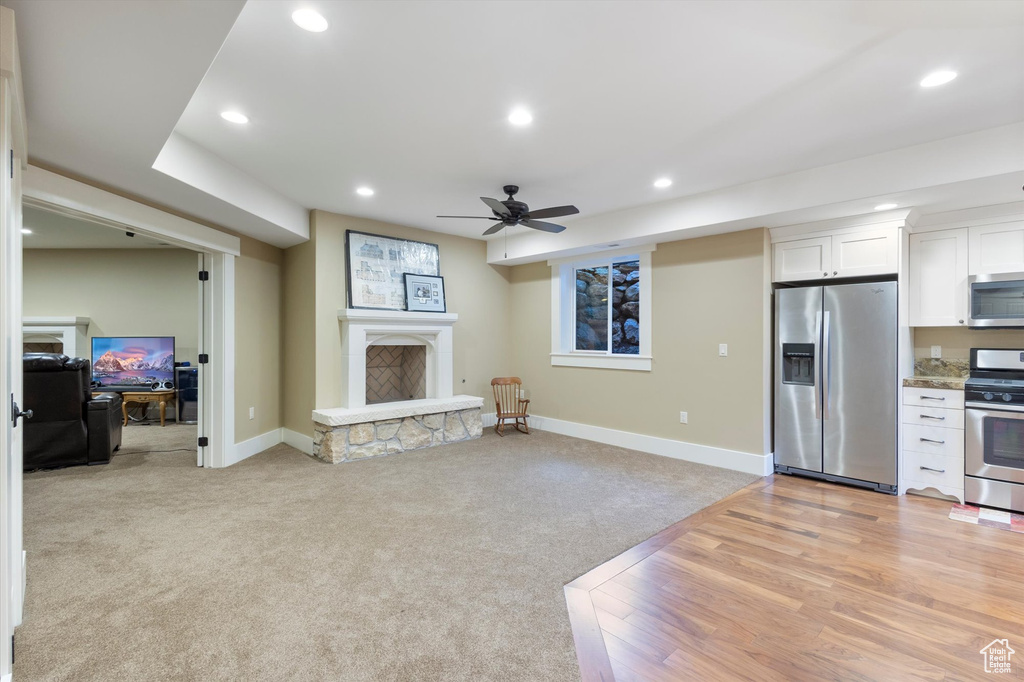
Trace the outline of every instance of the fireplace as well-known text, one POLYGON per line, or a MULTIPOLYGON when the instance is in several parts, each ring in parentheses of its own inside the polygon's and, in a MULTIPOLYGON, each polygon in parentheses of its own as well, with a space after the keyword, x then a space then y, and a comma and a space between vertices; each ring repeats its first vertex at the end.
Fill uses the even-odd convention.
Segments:
POLYGON ((458 319, 458 314, 352 309, 338 311, 342 334, 342 406, 314 409, 313 456, 331 463, 348 462, 477 438, 482 434, 482 397, 453 394, 452 326, 458 319))
POLYGON ((453 313, 424 313, 401 311, 342 309, 338 314, 342 329, 342 407, 349 409, 413 399, 445 399, 453 396, 452 355, 452 327, 459 317, 453 313), (401 369, 382 367, 399 363, 401 369))
POLYGON ((421 399, 426 398, 426 345, 368 345, 366 351, 366 405, 390 402, 421 399))

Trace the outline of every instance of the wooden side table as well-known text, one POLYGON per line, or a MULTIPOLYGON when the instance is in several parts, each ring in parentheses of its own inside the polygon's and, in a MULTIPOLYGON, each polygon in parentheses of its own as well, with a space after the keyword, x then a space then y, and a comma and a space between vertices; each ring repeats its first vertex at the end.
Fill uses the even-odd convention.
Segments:
POLYGON ((159 403, 161 427, 165 426, 165 415, 167 403, 173 401, 176 395, 176 390, 162 390, 160 391, 132 392, 126 391, 122 393, 123 401, 122 405, 123 421, 123 426, 127 426, 128 422, 128 403, 159 403))

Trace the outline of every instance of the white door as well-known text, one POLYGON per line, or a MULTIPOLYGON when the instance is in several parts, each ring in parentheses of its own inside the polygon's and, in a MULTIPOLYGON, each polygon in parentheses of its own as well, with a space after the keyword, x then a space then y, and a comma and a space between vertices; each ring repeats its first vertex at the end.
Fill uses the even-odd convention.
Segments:
POLYGON ((830 276, 832 261, 832 237, 820 237, 775 243, 773 250, 773 281, 780 282, 821 279, 830 276))
POLYGON ((910 326, 965 326, 967 313, 968 273, 968 232, 967 227, 949 230, 911 234, 909 242, 909 314, 910 326))
MULTIPOLYGON (((198 349, 197 354, 205 354, 209 353, 206 335, 207 324, 206 326, 207 288, 202 273, 209 271, 207 261, 209 257, 203 253, 198 253, 199 284, 198 293, 198 349)), ((205 404, 203 387, 208 378, 205 374, 206 364, 197 363, 199 387, 197 393, 198 400, 197 409, 197 434, 201 439, 205 434, 206 416, 204 412, 205 404)), ((206 454, 208 447, 197 445, 197 466, 202 467, 207 459, 206 454)))
POLYGON ((12 100, 9 79, 0 77, 0 146, 3 158, 0 167, 0 300, 0 418, 0 545, 0 677, 11 673, 13 628, 21 622, 23 591, 22 515, 22 444, 23 420, 16 417, 14 410, 26 408, 22 403, 21 244, 21 229, 20 154, 13 151, 12 100))

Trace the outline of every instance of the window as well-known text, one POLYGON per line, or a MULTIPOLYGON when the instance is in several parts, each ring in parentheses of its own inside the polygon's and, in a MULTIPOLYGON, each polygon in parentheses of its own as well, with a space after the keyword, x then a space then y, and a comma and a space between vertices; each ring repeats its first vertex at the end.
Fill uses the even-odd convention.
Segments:
POLYGON ((591 257, 552 262, 552 364, 557 365, 642 370, 651 369, 650 308, 650 253, 654 247, 591 257))

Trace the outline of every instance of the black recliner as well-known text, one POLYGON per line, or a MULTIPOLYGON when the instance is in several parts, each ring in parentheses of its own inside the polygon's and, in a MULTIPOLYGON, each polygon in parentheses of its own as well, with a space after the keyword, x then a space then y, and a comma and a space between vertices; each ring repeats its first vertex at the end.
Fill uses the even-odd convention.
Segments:
POLYGON ((85 359, 50 353, 25 353, 23 357, 24 381, 24 407, 33 411, 32 419, 24 419, 24 450, 23 467, 25 471, 80 465, 108 463, 114 451, 120 447, 122 432, 122 395, 115 393, 105 393, 92 397, 90 363, 85 359))

